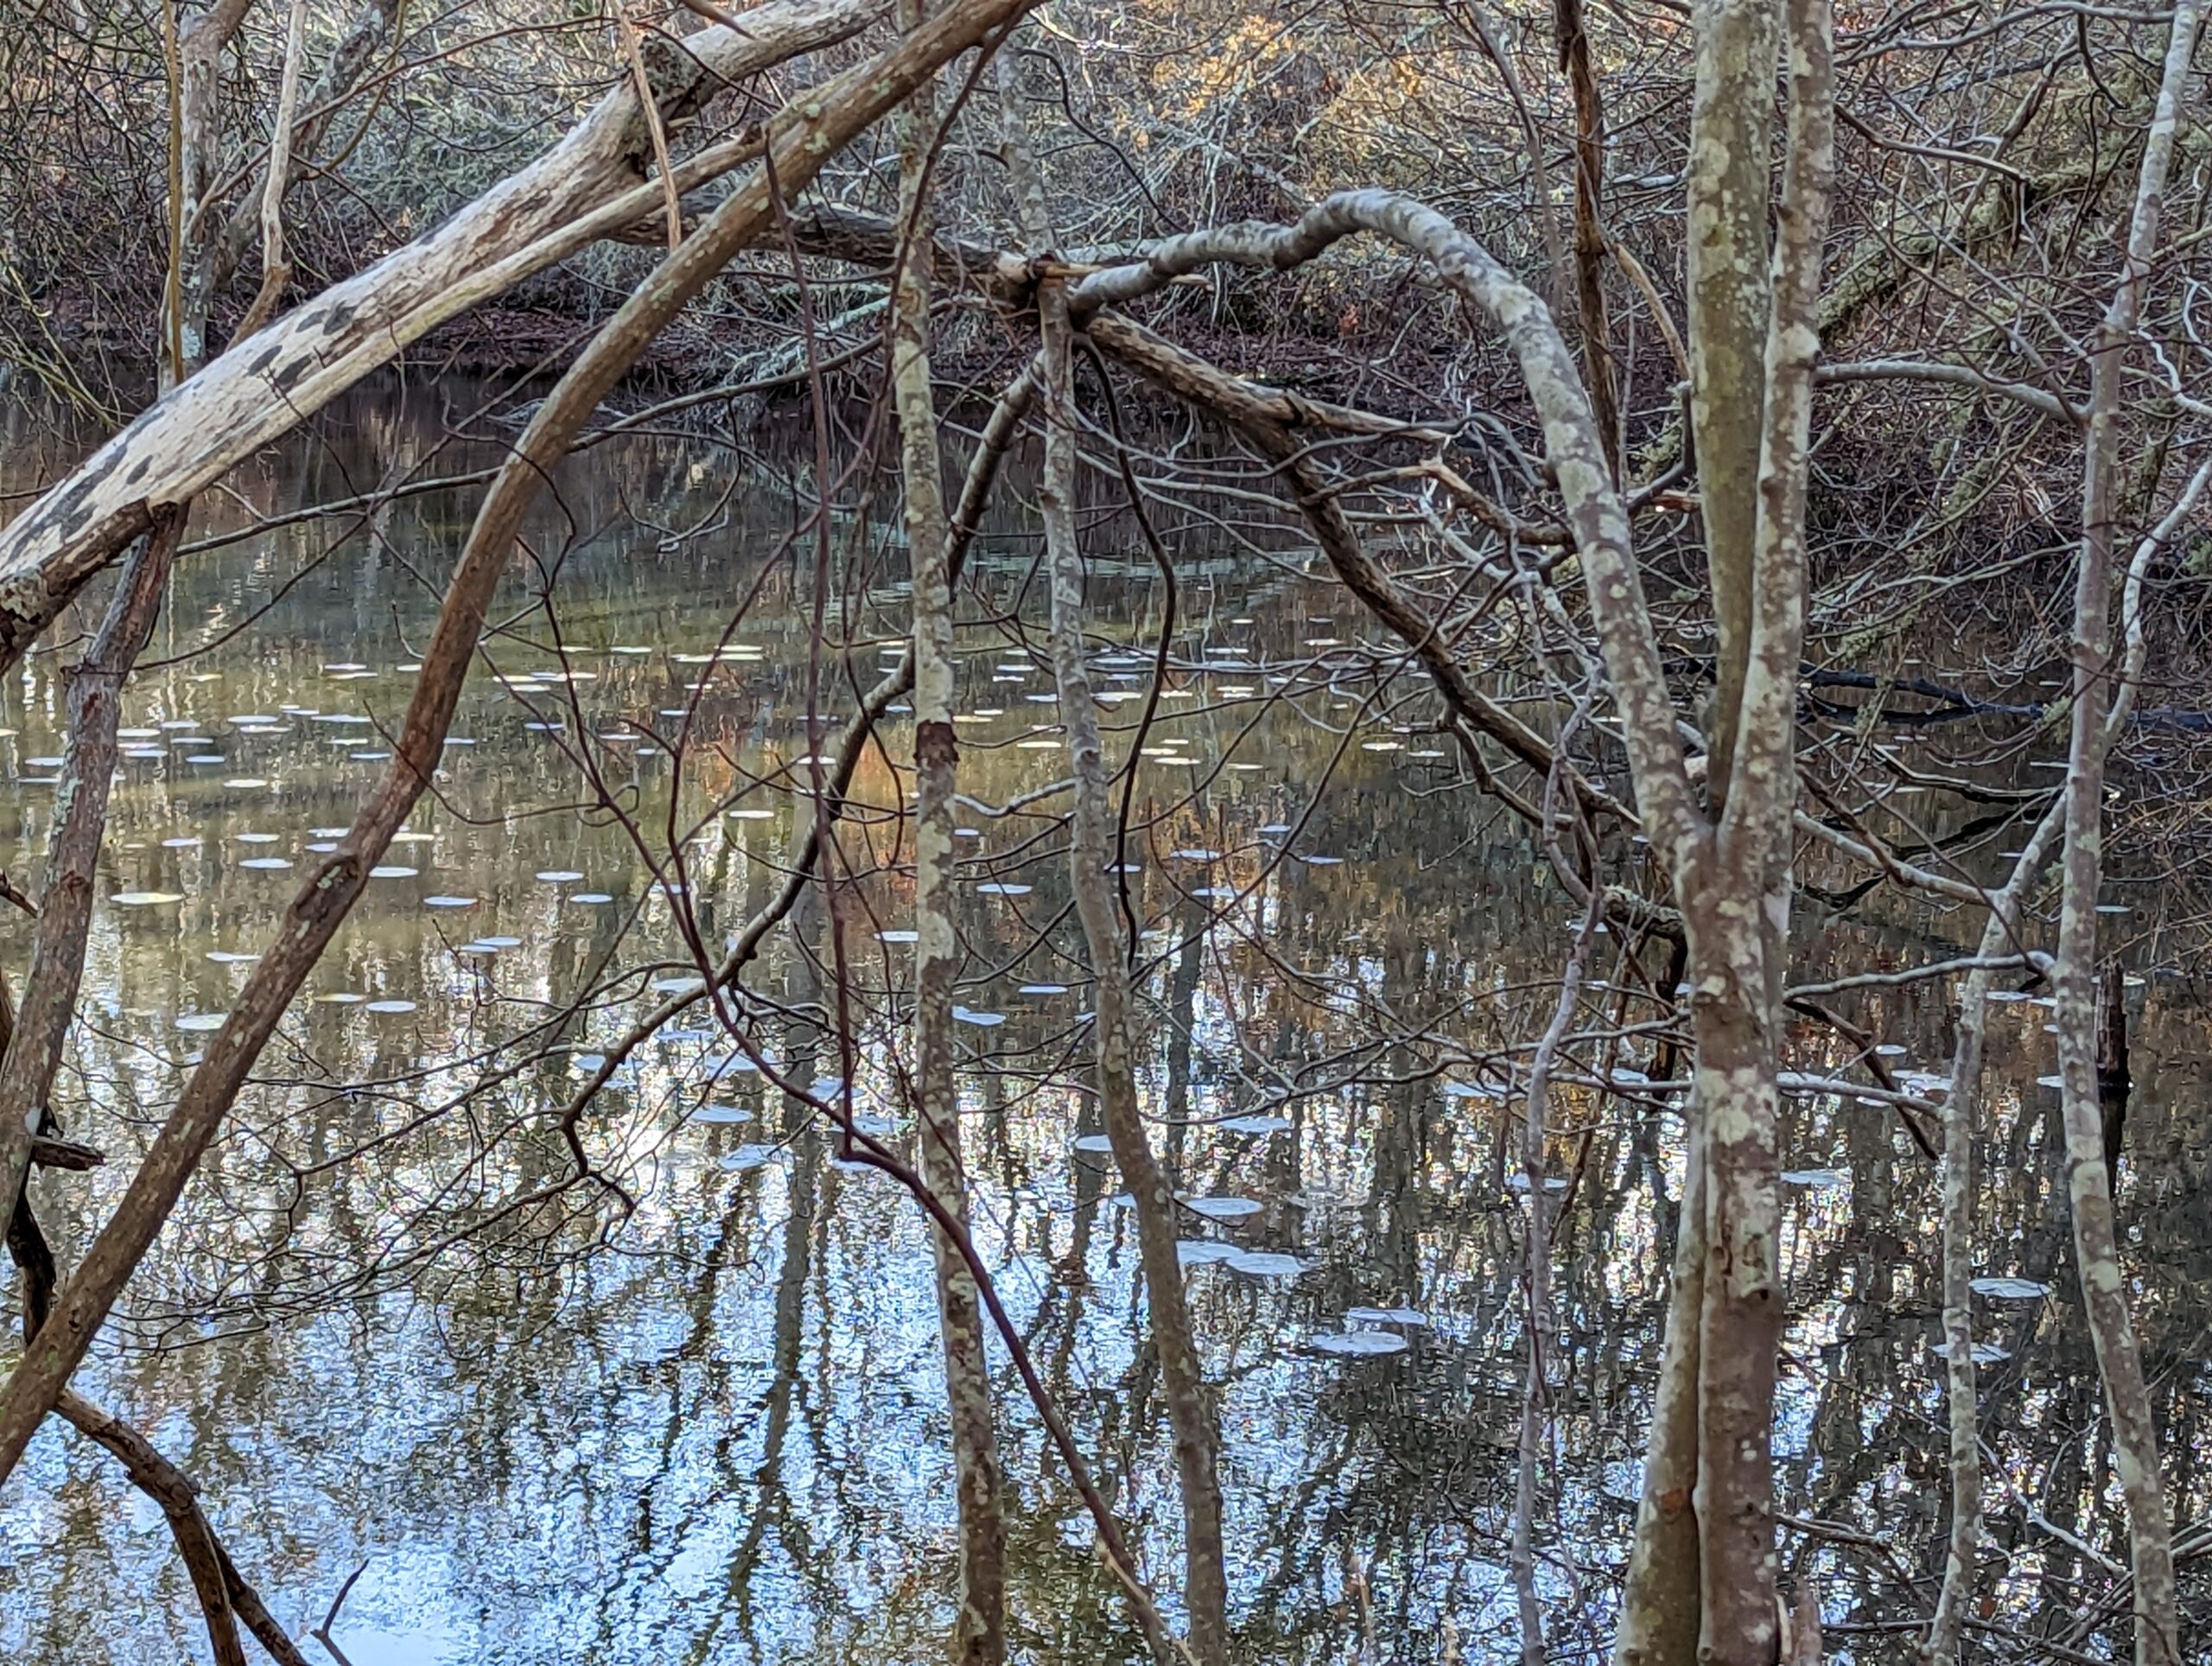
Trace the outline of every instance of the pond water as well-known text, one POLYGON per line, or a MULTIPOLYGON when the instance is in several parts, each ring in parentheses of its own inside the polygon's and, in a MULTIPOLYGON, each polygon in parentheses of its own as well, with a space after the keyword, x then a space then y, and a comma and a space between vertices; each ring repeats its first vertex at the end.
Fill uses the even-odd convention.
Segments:
MULTIPOLYGON (((878 496, 849 484, 818 544, 804 512, 817 484, 804 442, 743 455, 679 434, 637 434, 578 458, 535 521, 427 798, 265 1058, 81 1379, 197 1478, 211 1517, 277 1617, 302 1637, 323 1620, 353 1666, 437 1663, 904 1662, 935 1657, 955 1576, 944 1416, 928 1241, 912 1201, 785 1097, 702 1006, 643 1046, 577 1124, 605 1182, 580 1180, 557 1126, 606 1046, 688 978, 779 887, 822 737, 896 653, 904 562, 878 496)), ((1507 1542, 1522 1372, 1517 1134, 1500 1089, 1542 1028, 1567 916, 1519 825, 1463 778, 1402 658, 1291 536, 1256 542, 1174 504, 1178 631, 1144 729, 1127 856, 1147 1005, 1144 1095, 1181 1188, 1189 1282, 1224 1436, 1235 1624, 1254 1661, 1504 1661, 1519 1657, 1507 1542)), ((60 1091, 67 1130, 111 1160, 93 1176, 41 1173, 35 1194, 67 1263, 112 1199, 296 884, 303 858, 343 828, 369 787, 474 486, 406 497, 370 524, 296 522, 188 556, 126 703, 124 745, 79 1014, 60 1091)), ((1082 1087, 1090 1002, 1049 788, 1065 771, 1041 628, 1039 550, 1016 493, 994 515, 963 601, 961 1028, 977 1237, 1022 1333, 1173 1612, 1179 1560, 1172 1466, 1130 1220, 1082 1087)), ((1902 1659, 1939 1566, 1945 1496, 1933 1173, 1896 1112, 1854 1096, 1788 1102, 1785 1561, 1822 1574, 1835 1659, 1902 1659)), ((1539 1536, 1554 1659, 1598 1658, 1624 1555, 1662 1314, 1680 1126, 1627 1072, 1658 1073, 1638 986, 1664 947, 1607 942, 1552 1161, 1573 1179, 1556 1250, 1565 1344, 1539 1536)), ((2046 1009, 2031 998, 1996 1008, 1992 1125, 1983 1146, 1986 1437, 1998 1459, 1989 1622, 2098 1656, 2085 1611, 2109 1581, 2069 1537, 2113 1554, 2115 1501, 2100 1485, 2097 1396, 2069 1261, 2046 1009)), ((2131 897, 2135 1100, 2120 1203, 2183 1523, 2212 1491, 2198 1459, 2212 1250, 2202 991, 2169 899, 2131 897)), ((0 1651, 55 1663, 204 1658, 206 1639, 161 1516, 87 1444, 51 1424, 0 1497, 0 1651)), ((849 1078, 866 1125, 902 1138, 905 729, 862 766, 832 951, 827 921, 777 932, 749 974, 744 1023, 790 1080, 849 1078), (806 1021, 842 960, 842 1045, 806 1021)), ((1125 1606, 1001 1348, 1014 1638, 1026 1659, 1135 1659, 1125 1606)), ((467 400, 364 394, 238 480, 194 532, 482 465, 489 444, 453 438, 467 400)), ((1116 756, 1135 737, 1164 598, 1132 529, 1103 507, 1090 523, 1096 658, 1116 756)), ((0 867, 35 893, 60 747, 62 649, 0 687, 0 867)), ((1980 928, 1970 912, 1879 900, 1840 920, 1804 907, 1808 968, 1910 964, 1960 951, 1980 928)), ((1851 1008, 1903 1071, 1948 1070, 1949 1014, 1928 985, 1856 997, 1851 1008)), ((1853 1050, 1808 1024, 1791 1037, 1793 1069, 1852 1070, 1853 1050)), ((1913 814, 1938 830, 1986 807, 1921 798, 1913 814)), ((0 916, 0 964, 25 963, 28 922, 0 916)))

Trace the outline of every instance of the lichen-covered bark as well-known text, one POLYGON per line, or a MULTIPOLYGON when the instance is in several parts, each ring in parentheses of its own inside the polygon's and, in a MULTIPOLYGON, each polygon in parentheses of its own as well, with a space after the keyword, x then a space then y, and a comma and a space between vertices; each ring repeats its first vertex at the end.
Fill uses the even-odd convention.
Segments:
POLYGON ((1708 802, 1719 816, 1731 790, 1752 626, 1758 460, 1764 414, 1764 361, 1770 309, 1768 241, 1773 77, 1777 58, 1774 0, 1696 0, 1695 76, 1687 181, 1688 351, 1691 361, 1691 418, 1716 631, 1715 684, 1709 720, 1708 802))
POLYGON ((2134 1652, 2138 1666, 2179 1666, 2171 1523, 2164 1491, 2157 1434, 2131 1319, 2116 1235, 2096 1078, 2095 991, 2107 707, 2111 696, 2111 560, 2126 362, 2156 251, 2164 195, 2200 17, 2199 0, 2183 0, 2175 10, 2160 90, 2141 160, 2122 274, 2094 338, 2072 651, 2074 700, 2065 804, 2065 852, 2055 985, 2069 1200, 2076 1264, 2113 1432, 2113 1454, 2126 1509, 2133 1576, 2134 1652))
POLYGON ((1779 1648, 1771 1447, 1775 1374, 1786 1295, 1781 1278, 1777 1078, 1791 881, 1789 868, 1796 794, 1795 709, 1807 583, 1804 526, 1817 300, 1833 167, 1832 19, 1827 0, 1791 0, 1788 9, 1789 147, 1769 280, 1765 262, 1764 206, 1773 35, 1753 8, 1713 0, 1703 15, 1691 172, 1692 350, 1700 476, 1717 614, 1724 618, 1714 714, 1717 831, 1707 860, 1694 861, 1677 880, 1688 938, 1707 1193, 1696 1497, 1700 1538, 1700 1660, 1718 1666, 1767 1666, 1779 1648), (1746 315, 1765 321, 1761 363, 1745 363, 1741 336, 1746 315), (1756 483, 1747 526, 1738 525, 1747 465, 1756 483), (1746 157, 1714 152, 1739 144, 1746 157))
POLYGON ((177 150, 171 180, 179 197, 169 211, 182 233, 171 254, 179 267, 167 291, 177 316, 165 321, 160 376, 163 391, 194 372, 206 361, 209 300, 207 269, 193 252, 204 246, 209 221, 199 212, 215 183, 222 136, 221 74, 225 52, 251 7, 251 0, 220 0, 183 22, 177 30, 177 150))
MULTIPOLYGON (((927 181, 938 123, 934 84, 926 80, 900 111, 900 213, 906 232, 893 289, 891 335, 894 399, 900 437, 905 525, 912 563, 916 769, 914 1092, 920 1174, 932 1192, 964 1225, 969 1215, 954 1057, 952 1002, 958 957, 953 917, 953 811, 957 757, 954 724, 953 599, 929 349, 932 252, 927 181)), ((1005 1537, 1001 1504, 1002 1483, 977 1288, 954 1242, 940 1230, 931 1236, 960 1526, 960 1589, 951 1657, 962 1666, 995 1666, 1005 1657, 1005 1537)), ((899 0, 899 23, 910 29, 923 21, 920 0, 899 0)))

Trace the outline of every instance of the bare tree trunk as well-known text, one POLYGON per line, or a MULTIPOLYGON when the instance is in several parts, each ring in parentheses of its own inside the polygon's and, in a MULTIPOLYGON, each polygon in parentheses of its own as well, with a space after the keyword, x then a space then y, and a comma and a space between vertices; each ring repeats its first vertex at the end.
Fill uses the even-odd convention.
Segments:
POLYGON ((257 290, 235 334, 238 340, 252 335, 273 312, 290 277, 290 268, 284 249, 282 213, 283 194, 290 179, 293 129, 299 91, 307 0, 293 0, 287 29, 286 49, 281 75, 279 96, 273 123, 270 156, 261 194, 262 270, 257 290))
MULTIPOLYGON (((1944 1119, 1942 1279, 1952 1504, 1946 1568, 1929 1629, 1917 1655, 1923 1666, 1942 1666, 1958 1657, 1966 1614, 1973 1603, 1974 1561, 1982 1522, 1977 1377, 1971 1318, 1974 1180, 1972 1140, 1981 1116, 1981 1084, 1988 1001, 1997 967, 1986 963, 1973 968, 1961 991, 1957 1040, 1944 1119)), ((2098 744, 2100 756, 2110 751, 2132 714, 2147 653, 2143 595, 2151 563, 2184 525, 2212 477, 2212 460, 2200 466, 2158 525, 2141 540, 2129 564, 2121 608, 2126 645, 2098 744)), ((2020 907, 2061 835, 2067 811, 2063 796, 2053 802, 2024 843, 2005 886, 1993 899, 1976 957, 1988 963, 2021 947, 2020 907)))
POLYGON ((1697 0, 1695 74, 1687 190, 1691 416, 1717 637, 1715 684, 1709 720, 1708 804, 1717 819, 1730 796, 1752 631, 1758 459, 1764 405, 1764 359, 1771 302, 1767 233, 1774 78, 1777 61, 1776 0, 1697 0))
POLYGON ((1653 1403, 1635 1533, 1611 1655, 1614 1666, 1694 1666, 1700 1624, 1700 1533, 1694 1498, 1697 1472, 1699 1362, 1706 1258, 1703 1121, 1693 1093, 1687 1107, 1686 1159, 1662 1362, 1653 1403))
POLYGON ((1605 138, 1603 103, 1593 64, 1582 0, 1554 0, 1554 27, 1561 67, 1568 75, 1576 112, 1574 245, 1584 363, 1593 416, 1618 481, 1622 435, 1603 275, 1610 263, 1602 214, 1605 138))
MULTIPOLYGON (((1699 462, 1718 611, 1743 604, 1741 642, 1725 626, 1715 725, 1718 823, 1707 864, 1690 863, 1679 888, 1690 946, 1698 1102, 1703 1116, 1707 1194, 1696 1503, 1700 1536, 1700 1660, 1719 1666, 1769 1666, 1778 1648, 1771 1434, 1777 1358, 1787 1296, 1781 1280, 1777 1087, 1796 796, 1795 717, 1807 581, 1803 531, 1818 292, 1833 162, 1832 22, 1827 0, 1790 0, 1789 16, 1789 144, 1769 288, 1764 225, 1764 162, 1743 178, 1734 154, 1713 162, 1694 131, 1691 195, 1694 258, 1693 362, 1698 371, 1699 462), (1765 319, 1764 362, 1755 369, 1742 359, 1741 316, 1723 312, 1731 304, 1765 319), (1734 517, 1747 480, 1756 480, 1748 546, 1739 550, 1734 517), (1758 414, 1746 448, 1737 416, 1745 407, 1758 414), (1741 690, 1731 703, 1732 661, 1741 665, 1741 690)), ((1717 0, 1700 40, 1699 117, 1707 147, 1734 133, 1763 160, 1776 47, 1770 31, 1732 0, 1717 0)))
POLYGON ((315 82, 301 96, 308 113, 287 132, 280 123, 269 162, 259 171, 206 251, 210 292, 219 292, 230 283, 268 211, 274 175, 274 200, 279 209, 302 162, 315 155, 346 93, 354 88, 397 23, 403 0, 365 0, 345 34, 338 40, 315 82))
POLYGON ((2110 595, 2113 506, 2126 363, 2157 245, 2163 201, 2199 19, 2198 0, 2182 0, 2175 10, 2161 86, 2141 162, 2122 274, 2095 339, 2082 489, 2082 532, 2075 609, 2072 722, 2067 781, 2063 881, 2055 979, 2069 1201, 2077 1269, 2113 1430, 2113 1455, 2126 1508, 2133 1575, 2134 1651, 2138 1666, 2177 1666, 2179 1660, 2171 1523, 2164 1497, 2156 1428, 2128 1308, 2126 1281, 2117 1244, 2096 1079, 2097 902, 2101 886, 2105 722, 2111 669, 2110 595))
POLYGON ((71 673, 67 695, 68 733, 56 793, 38 922, 22 1005, 0 1055, 0 1216, 11 1212, 22 1192, 33 1136, 38 1130, 75 1009, 92 907, 96 873, 105 839, 124 680, 152 631, 187 515, 167 509, 125 565, 105 617, 86 657, 71 673))
MULTIPOLYGON (((1145 1130, 1136 1091, 1128 949, 1120 927, 1110 876, 1116 816, 1086 663, 1083 565, 1073 511, 1076 463, 1070 320, 1065 278, 1050 273, 1038 285, 1046 457, 1037 495, 1046 539, 1055 684, 1076 783, 1069 856, 1071 890, 1094 979, 1093 1038, 1096 1089, 1115 1160, 1134 1199, 1149 1321, 1175 1453, 1183 1505, 1189 1653, 1197 1666, 1223 1666, 1228 1656, 1226 1570, 1218 1463, 1219 1437, 1188 1312, 1172 1188, 1145 1130)), ((1007 99, 1007 152, 1023 226, 1036 258, 1047 258, 1055 244, 1041 186, 1024 134, 1014 122, 1011 86, 1001 85, 1007 99)))
POLYGON ((960 0, 886 53, 807 92, 773 124, 768 157, 628 299, 542 404, 481 506, 439 614, 391 764, 336 851, 317 862, 131 1180, 112 1218, 57 1298, 54 1313, 0 1391, 0 1483, 3 1483, 159 1230, 269 1038, 434 773, 492 594, 539 486, 603 397, 664 327, 730 259, 775 223, 779 191, 801 189, 852 138, 901 103, 924 77, 1022 13, 1027 0, 960 0))
POLYGON ((179 269, 168 289, 177 313, 163 330, 164 354, 160 385, 164 392, 194 372, 207 361, 208 315, 212 296, 207 262, 201 257, 215 224, 207 199, 217 182, 222 130, 221 73, 223 54, 251 8, 251 0, 218 0, 185 22, 178 31, 178 154, 175 179, 180 194, 171 211, 183 230, 173 254, 179 269))
MULTIPOLYGON (((912 584, 915 734, 915 1099, 921 1174, 932 1192, 964 1224, 969 1218, 954 1054, 952 1000, 959 959, 953 917, 953 811, 957 760, 954 721, 954 607, 928 343, 933 243, 927 194, 938 122, 934 81, 925 81, 899 113, 900 205, 906 238, 893 294, 891 345, 912 584)), ((976 1287, 959 1250, 940 1230, 932 1236, 961 1531, 960 1608, 953 1638, 953 1658, 965 1666, 994 1666, 1005 1656, 1005 1541, 1000 1500, 1003 1482, 995 1440, 988 1364, 976 1287)), ((899 0, 899 23, 911 30, 924 21, 920 0, 899 0)))

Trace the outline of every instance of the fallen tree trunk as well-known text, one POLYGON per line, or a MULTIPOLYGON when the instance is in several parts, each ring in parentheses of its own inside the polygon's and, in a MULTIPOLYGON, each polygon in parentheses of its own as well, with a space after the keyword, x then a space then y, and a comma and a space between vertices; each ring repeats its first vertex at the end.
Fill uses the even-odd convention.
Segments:
MULTIPOLYGON (((147 529, 156 509, 185 502, 442 323, 631 222, 660 199, 661 183, 646 180, 652 143, 641 103, 626 81, 550 151, 467 206, 436 229, 279 318, 174 388, 0 533, 0 670, 10 666, 89 580, 147 529)), ((679 127, 722 88, 795 56, 849 38, 881 14, 881 0, 773 0, 747 14, 745 35, 711 26, 658 56, 652 76, 663 127, 679 127)), ((758 143, 742 139, 711 147, 676 168, 679 188, 689 189, 753 157, 758 143)))

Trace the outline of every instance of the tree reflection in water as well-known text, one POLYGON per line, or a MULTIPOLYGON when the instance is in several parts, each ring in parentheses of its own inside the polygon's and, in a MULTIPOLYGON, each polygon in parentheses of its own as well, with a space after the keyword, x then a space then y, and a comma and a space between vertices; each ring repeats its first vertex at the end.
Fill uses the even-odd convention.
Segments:
MULTIPOLYGON (((664 862, 672 740, 694 812, 805 755, 807 564, 784 553, 794 509, 765 488, 709 537, 652 534, 719 500, 729 484, 676 436, 629 438, 561 480, 547 547, 573 529, 556 617, 524 615, 471 684, 410 877, 379 881, 191 1191, 87 1377, 197 1479, 240 1563, 304 1636, 358 1566, 334 1633, 359 1666, 373 1661, 908 1661, 932 1656, 955 1581, 953 1515, 930 1257, 912 1202, 880 1173, 843 1160, 802 1089, 842 1068, 824 1041, 830 920, 813 892, 746 977, 747 1033, 770 1068, 680 1018, 615 1075, 582 1138, 612 1190, 577 1181, 557 1114, 596 1053, 693 967, 673 908, 712 946, 769 900, 804 793, 774 790, 698 826, 679 900, 648 873, 629 832, 577 812, 584 755, 664 862), (718 670, 715 648, 734 591, 760 582, 718 670)), ((1195 518, 1179 534, 1187 626, 1147 747, 1128 874, 1156 1142, 1190 1197, 1258 1207, 1185 1224, 1191 1242, 1295 1257, 1300 1271, 1197 1252, 1187 1279, 1224 1434, 1233 1624, 1240 1654, 1286 1662, 1511 1658, 1518 1650, 1507 1561, 1522 1397, 1521 1199, 1510 1094, 1557 979, 1573 912, 1517 824, 1498 820, 1400 713, 1387 659, 1313 645, 1365 641, 1342 596, 1195 518), (1313 1338, 1367 1328, 1408 1345, 1385 1355, 1329 1354, 1313 1338), (1351 1309, 1414 1309, 1421 1321, 1347 1319, 1351 1309)), ((176 892, 168 908, 103 909, 87 963, 85 1024, 68 1067, 113 1159, 89 1180, 41 1173, 41 1211, 73 1255, 197 1044, 180 1014, 221 1012, 286 888, 239 866, 347 820, 374 722, 404 697, 409 635, 432 603, 410 557, 445 550, 464 496, 405 502, 277 597, 323 535, 294 527, 181 567, 125 723, 220 732, 222 768, 126 761, 99 889, 176 892)), ((1172 1605, 1180 1513, 1129 1216, 1082 1084, 1089 1051, 1055 805, 1022 797, 1063 766, 1036 746, 1052 683, 1010 625, 1035 620, 1018 506, 986 523, 963 633, 963 1090, 978 1246, 1053 1397, 1172 1605)), ((1786 1101, 1787 1282, 1791 1294, 1777 1440, 1787 1548, 1828 1597, 1830 1644, 1853 1659, 1902 1659, 1940 1574, 1946 1526, 1936 1178, 1887 1103, 1822 1095, 1786 1101)), ((1535 1537, 1554 1659, 1597 1658, 1633 1523, 1681 1187, 1680 1123, 1667 1096, 1598 1068, 1680 1074, 1640 983, 1666 966, 1662 944, 1601 946, 1551 1148, 1562 1346, 1535 1537)), ((2050 1288, 1987 1300, 1988 1636, 2028 1616, 2055 1646, 2094 1656, 2118 1505, 2075 1290, 2044 1008, 1996 1008, 1980 1217, 1989 1270, 2050 1288)), ((2212 1279, 2203 1141, 2205 1014, 2157 910, 2138 908, 2134 1101, 2120 1210, 2178 1521, 2212 1510, 2198 1447, 2212 1279)), ((11 1658, 175 1657, 200 1645, 196 1611, 161 1523, 96 1454, 54 1427, 0 1501, 0 1635, 11 1658)), ((997 1346, 1008 1489, 1009 1631, 1021 1657, 1141 1658, 1090 1523, 997 1346)), ((840 845, 855 1110, 902 1142, 904 850, 894 817, 856 817, 840 845)), ((346 405, 263 508, 336 495, 395 455, 464 466, 487 448, 378 395, 346 405)), ((1800 925, 1809 976, 1965 952, 1979 924, 1919 904, 1882 903, 1800 925)), ((1140 690, 1157 620, 1147 566, 1103 553, 1091 580, 1102 688, 1140 690)), ((836 625, 870 677, 900 607, 887 550, 863 515, 845 539, 836 625)), ((1895 1066, 1942 1071, 1951 1014, 1927 985, 1876 989, 1854 1018, 1904 1053, 1895 1066)), ((16 775, 55 745, 61 690, 50 657, 1 694, 16 775)), ((42 848, 48 805, 30 789, 0 797, 0 868, 42 848)), ((1822 1074, 1852 1056, 1808 1021, 1792 1064, 1822 1074)), ((855 797, 895 807, 904 780, 864 761, 855 797)))

